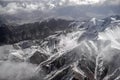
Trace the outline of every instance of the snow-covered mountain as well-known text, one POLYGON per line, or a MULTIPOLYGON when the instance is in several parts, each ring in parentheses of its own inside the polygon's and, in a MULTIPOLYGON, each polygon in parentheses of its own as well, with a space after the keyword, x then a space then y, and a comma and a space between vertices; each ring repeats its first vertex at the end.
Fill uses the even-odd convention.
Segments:
POLYGON ((0 32, 3 34, 0 40, 1 43, 13 45, 11 49, 7 50, 6 54, 7 58, 0 57, 1 62, 0 65, 0 70, 4 70, 2 71, 6 73, 0 73, 0 79, 11 80, 119 80, 120 78, 120 63, 119 65, 120 57, 120 40, 119 36, 120 32, 120 16, 118 15, 114 15, 116 16, 112 16, 102 19, 93 18, 89 20, 83 21, 68 20, 58 19, 49 19, 39 22, 21 25, 19 26, 15 26, 1 25, 1 30, 0 32), (12 75, 5 71, 8 70, 13 73, 12 75), (21 67, 14 67, 15 65, 19 65, 21 67), (23 69, 26 69, 25 73, 21 71, 23 71, 23 69), (17 70, 19 71, 15 72, 11 70, 17 70), (27 76, 23 76, 22 74, 23 73, 27 76), (21 64, 25 64, 22 67, 21 64), (7 74, 5 75, 3 77, 3 74, 7 74), (7 67, 11 67, 10 69, 7 67), (4 41, 6 42, 1 42, 4 41))

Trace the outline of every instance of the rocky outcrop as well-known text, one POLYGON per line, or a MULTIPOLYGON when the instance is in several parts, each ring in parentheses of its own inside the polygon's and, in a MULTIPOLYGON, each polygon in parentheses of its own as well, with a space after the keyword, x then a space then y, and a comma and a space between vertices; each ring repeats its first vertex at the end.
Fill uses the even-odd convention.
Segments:
POLYGON ((30 63, 34 64, 38 64, 38 65, 42 62, 48 59, 49 56, 48 56, 43 53, 38 52, 40 51, 36 51, 29 59, 30 63))

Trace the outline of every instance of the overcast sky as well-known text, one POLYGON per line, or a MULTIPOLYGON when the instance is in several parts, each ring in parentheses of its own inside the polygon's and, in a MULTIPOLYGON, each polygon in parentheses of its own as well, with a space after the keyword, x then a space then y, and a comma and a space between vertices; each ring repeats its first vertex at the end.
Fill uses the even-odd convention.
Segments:
POLYGON ((16 15, 20 14, 25 15, 29 13, 30 14, 31 12, 32 16, 35 16, 37 14, 38 17, 38 14, 50 16, 57 16, 72 17, 76 18, 81 17, 101 17, 110 15, 119 14, 120 14, 120 0, 0 0, 0 15, 16 15))

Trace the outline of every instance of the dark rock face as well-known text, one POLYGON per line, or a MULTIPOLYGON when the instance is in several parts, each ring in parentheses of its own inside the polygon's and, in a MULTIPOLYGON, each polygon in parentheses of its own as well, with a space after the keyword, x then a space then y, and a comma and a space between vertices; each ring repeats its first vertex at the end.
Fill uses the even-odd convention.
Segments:
POLYGON ((56 59, 52 61, 50 59, 50 63, 49 61, 42 64, 43 68, 43 70, 44 68, 46 72, 49 73, 55 70, 61 69, 62 68, 68 66, 79 59, 80 57, 81 56, 77 54, 79 53, 75 53, 74 50, 73 51, 66 53, 56 59), (46 67, 46 65, 47 65, 47 66, 46 67), (49 66, 48 67, 48 65, 49 65, 49 66))
POLYGON ((70 80, 72 76, 70 75, 72 75, 72 71, 71 67, 68 67, 66 68, 59 73, 57 74, 52 78, 49 80, 70 80))
POLYGON ((7 38, 9 34, 10 36, 10 31, 5 24, 2 24, 0 27, 0 44, 2 44, 6 42, 6 36, 7 38))
POLYGON ((48 56, 43 53, 41 53, 37 51, 29 58, 30 63, 37 64, 39 64, 44 61, 48 59, 48 56))
POLYGON ((48 35, 54 34, 55 31, 58 31, 67 29, 71 21, 68 21, 60 19, 56 20, 55 19, 51 19, 48 21, 38 22, 27 24, 17 26, 3 25, 0 26, 0 36, 2 36, 0 39, 0 43, 13 43, 25 40, 36 39, 45 39, 43 38, 50 36, 48 35))
MULTIPOLYGON (((41 70, 45 72, 44 75, 46 75, 50 74, 51 76, 50 75, 49 79, 54 80, 68 80, 72 79, 75 80, 73 79, 80 80, 94 80, 95 63, 95 61, 92 61, 88 59, 85 55, 82 55, 82 52, 77 52, 80 50, 80 46, 77 47, 70 51, 66 53, 65 53, 61 56, 53 60, 49 60, 39 65, 41 69, 41 70), (83 74, 78 72, 73 69, 75 68, 79 69, 77 70, 80 71, 84 72, 84 76, 83 74)), ((41 71, 38 72, 41 73, 41 71)))
POLYGON ((119 78, 120 70, 120 63, 119 65, 120 57, 120 50, 119 49, 111 48, 107 50, 102 53, 104 54, 98 57, 98 62, 97 60, 98 64, 97 62, 98 65, 96 67, 96 76, 97 80, 115 80, 118 76, 119 78), (107 57, 104 58, 101 56, 105 55, 107 57), (106 55, 109 54, 109 57, 106 55))
POLYGON ((28 41, 24 42, 17 45, 19 46, 23 49, 25 49, 30 47, 34 44, 31 43, 33 42, 28 41))

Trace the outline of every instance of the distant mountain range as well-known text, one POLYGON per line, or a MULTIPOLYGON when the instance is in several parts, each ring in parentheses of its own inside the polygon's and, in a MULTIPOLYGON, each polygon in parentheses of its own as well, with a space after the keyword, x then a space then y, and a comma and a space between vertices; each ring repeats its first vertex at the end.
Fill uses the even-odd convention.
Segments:
POLYGON ((2 18, 1 17, 0 24, 0 41, 1 45, 3 43, 13 43, 25 40, 36 39, 42 39, 48 37, 48 36, 53 34, 57 31, 64 31, 68 29, 69 30, 71 29, 72 31, 72 28, 76 28, 76 26, 82 29, 82 28, 86 30, 86 32, 80 37, 88 36, 92 38, 92 36, 95 37, 93 36, 98 34, 96 33, 102 31, 105 29, 110 25, 112 24, 111 22, 115 20, 119 20, 120 18, 120 16, 117 15, 115 16, 108 17, 104 19, 98 19, 94 18, 90 20, 82 21, 69 20, 59 19, 52 18, 47 20, 48 19, 38 22, 31 23, 20 25, 11 25, 7 24, 7 21, 2 18), (90 34, 91 36, 89 36, 90 34))

